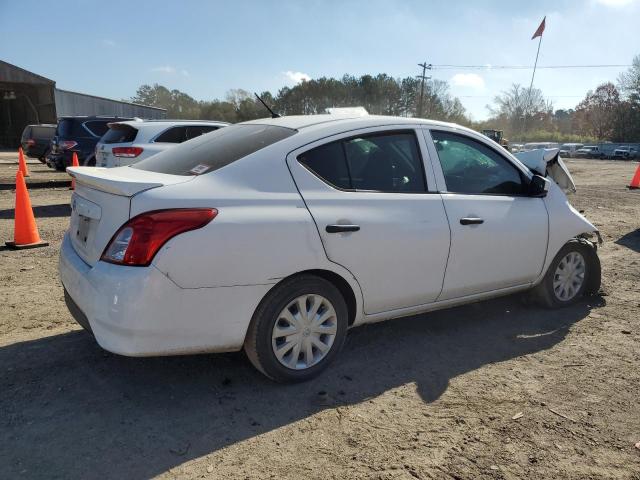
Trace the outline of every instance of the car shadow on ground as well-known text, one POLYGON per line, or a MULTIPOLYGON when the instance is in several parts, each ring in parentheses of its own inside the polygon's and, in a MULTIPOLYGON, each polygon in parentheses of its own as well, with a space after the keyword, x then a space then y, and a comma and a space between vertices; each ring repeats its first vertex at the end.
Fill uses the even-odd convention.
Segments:
POLYGON ((640 252, 640 228, 623 235, 623 236, 614 242, 617 244, 626 247, 636 252, 640 252))
POLYGON ((320 378, 298 385, 277 385, 256 372, 241 353, 161 358, 126 358, 103 352, 89 335, 80 331, 0 347, 0 478, 23 476, 31 478, 149 478, 187 461, 315 414, 329 406, 318 401, 320 391, 328 392, 330 406, 356 404, 412 381, 424 402, 433 402, 447 389, 450 379, 482 366, 549 349, 564 339, 570 327, 604 301, 597 296, 565 310, 549 311, 523 305, 516 296, 363 327, 350 331, 344 350, 333 365, 320 378))
MULTIPOLYGON (((32 207, 35 217, 38 218, 65 217, 69 217, 71 213, 71 208, 69 203, 64 203, 62 204, 58 204, 38 206, 32 207)), ((0 211, 0 219, 13 219, 15 214, 15 209, 4 209, 0 211)))

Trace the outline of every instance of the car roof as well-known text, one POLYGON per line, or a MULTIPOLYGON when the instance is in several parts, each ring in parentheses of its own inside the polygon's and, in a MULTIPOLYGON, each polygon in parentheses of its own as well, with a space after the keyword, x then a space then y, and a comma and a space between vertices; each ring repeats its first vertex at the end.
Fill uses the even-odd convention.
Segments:
POLYGON ((165 119, 159 120, 149 120, 135 119, 133 120, 115 121, 110 123, 117 124, 124 124, 138 127, 146 125, 163 126, 183 125, 187 126, 192 125, 230 125, 226 122, 207 120, 186 120, 182 119, 178 120, 169 120, 165 119))
POLYGON ((461 128, 466 128, 452 123, 417 118, 371 115, 356 115, 352 116, 346 115, 324 114, 316 115, 296 115, 273 118, 266 118, 248 121, 240 124, 248 125, 257 124, 278 126, 297 130, 310 129, 317 130, 325 128, 341 127, 346 129, 357 128, 364 128, 377 126, 407 124, 408 125, 445 126, 461 128))

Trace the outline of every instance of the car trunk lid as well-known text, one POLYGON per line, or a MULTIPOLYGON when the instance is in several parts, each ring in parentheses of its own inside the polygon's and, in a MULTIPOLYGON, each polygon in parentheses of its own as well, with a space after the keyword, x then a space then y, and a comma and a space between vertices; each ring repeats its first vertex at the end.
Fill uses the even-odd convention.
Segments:
POLYGON ((76 188, 72 196, 71 204, 72 208, 69 231, 71 242, 78 255, 88 264, 92 266, 97 262, 108 243, 117 230, 130 218, 130 208, 131 198, 141 192, 151 189, 191 181, 194 177, 163 174, 149 171, 137 170, 127 167, 109 169, 85 167, 71 167, 66 170, 75 178, 76 188))

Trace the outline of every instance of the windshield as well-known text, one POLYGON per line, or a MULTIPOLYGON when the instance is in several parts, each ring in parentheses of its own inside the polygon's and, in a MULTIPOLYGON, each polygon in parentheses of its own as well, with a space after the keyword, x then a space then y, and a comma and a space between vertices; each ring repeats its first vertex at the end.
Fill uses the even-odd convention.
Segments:
POLYGON ((173 148, 159 153, 135 164, 132 168, 169 174, 180 175, 199 175, 216 170, 290 136, 295 134, 297 130, 271 125, 232 125, 198 137, 180 144, 173 148))

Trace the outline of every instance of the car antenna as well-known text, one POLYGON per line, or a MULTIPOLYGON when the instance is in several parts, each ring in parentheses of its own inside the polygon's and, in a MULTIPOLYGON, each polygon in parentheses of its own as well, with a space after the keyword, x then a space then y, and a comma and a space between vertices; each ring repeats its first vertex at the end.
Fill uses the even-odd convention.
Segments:
POLYGON ((262 99, 258 94, 254 92, 254 94, 256 97, 262 104, 270 113, 271 114, 271 118, 280 118, 281 116, 273 111, 262 99))

